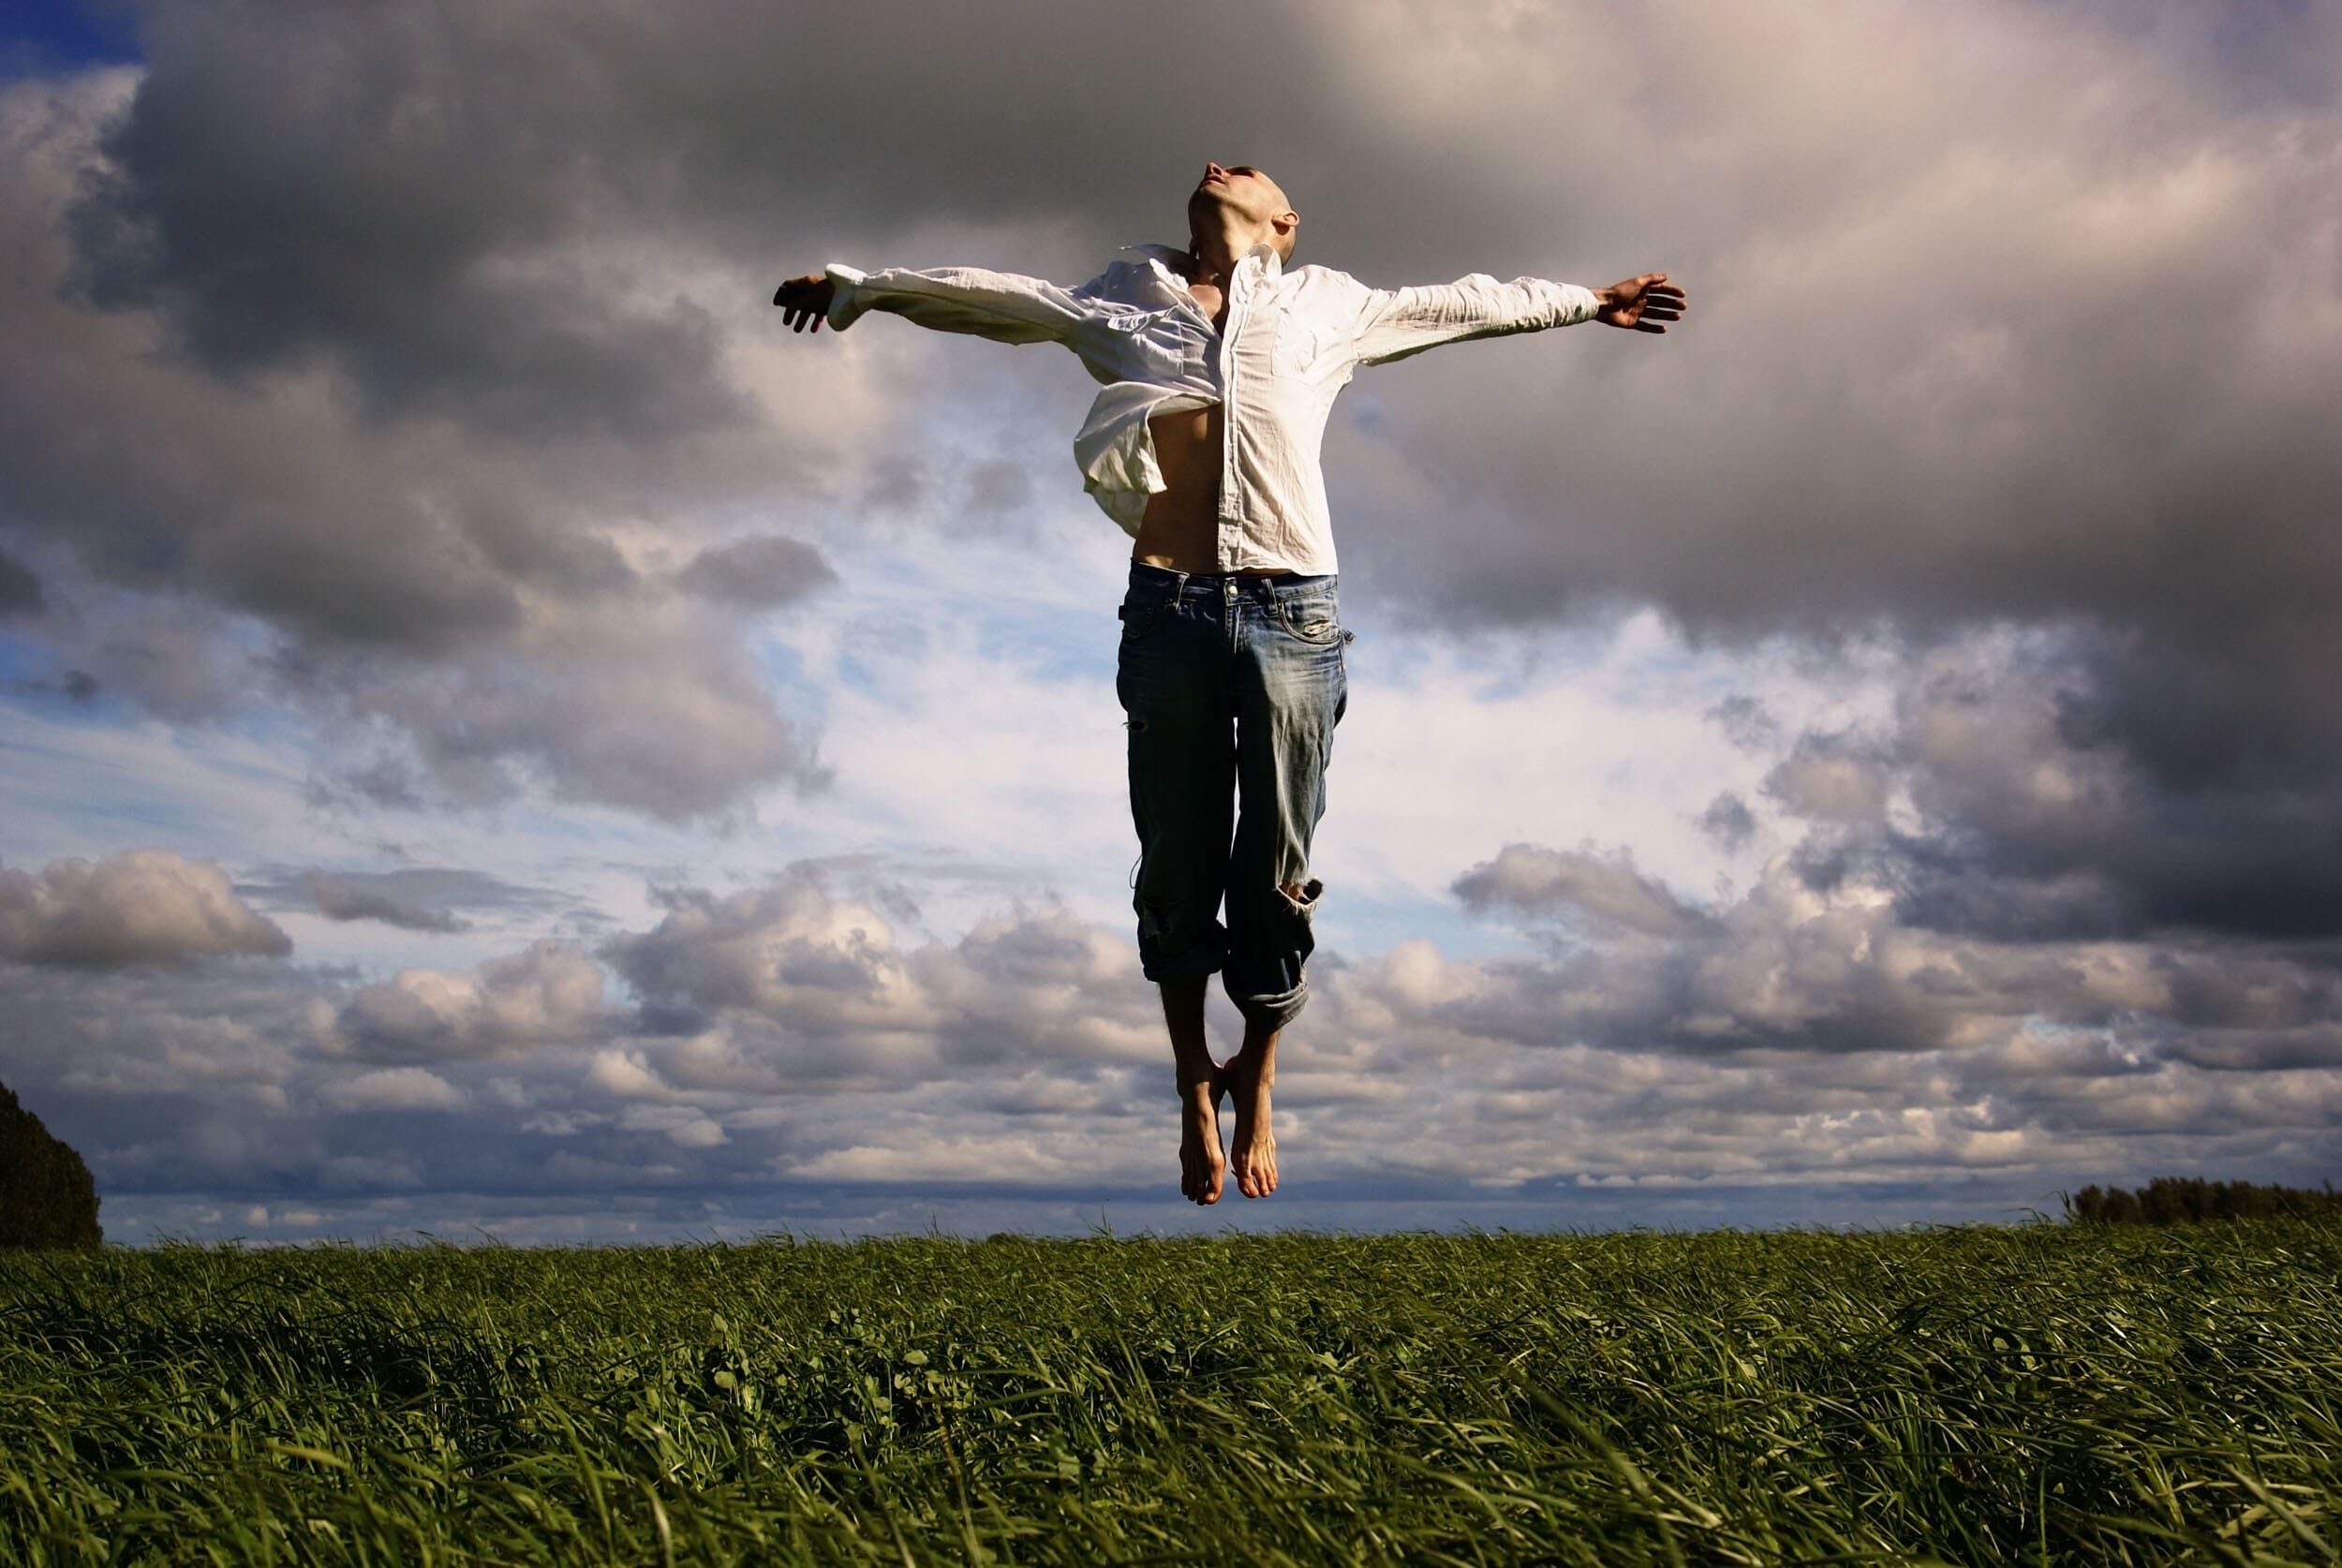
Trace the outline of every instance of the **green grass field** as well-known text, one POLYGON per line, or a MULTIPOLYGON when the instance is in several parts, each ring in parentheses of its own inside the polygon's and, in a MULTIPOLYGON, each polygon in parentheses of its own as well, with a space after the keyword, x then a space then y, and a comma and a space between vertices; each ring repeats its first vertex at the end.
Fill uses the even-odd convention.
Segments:
POLYGON ((1916 1233, 911 1240, 576 1250, 396 1247, 259 1250, 185 1247, 0 1259, 0 1559, 9 1562, 2320 1562, 2342 1559, 2342 1224, 2270 1221, 2154 1230, 2037 1227, 1916 1233))

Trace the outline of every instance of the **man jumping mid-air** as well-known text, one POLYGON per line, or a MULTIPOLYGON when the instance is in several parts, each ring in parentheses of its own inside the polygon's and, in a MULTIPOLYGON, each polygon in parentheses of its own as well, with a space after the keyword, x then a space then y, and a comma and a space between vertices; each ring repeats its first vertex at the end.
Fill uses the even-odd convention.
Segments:
POLYGON ((1597 290, 1528 277, 1505 284, 1478 274, 1447 285, 1379 290, 1323 266, 1286 270, 1299 219, 1277 184, 1254 168, 1209 164, 1188 201, 1189 246, 1138 246, 1079 288, 975 269, 859 271, 840 265, 781 284, 773 300, 793 330, 843 329, 873 308, 930 327, 1012 343, 1061 342, 1104 385, 1074 445, 1087 490, 1135 540, 1122 618, 1117 691, 1127 716, 1129 788, 1141 851, 1134 902, 1143 970, 1160 988, 1182 1104, 1181 1193, 1200 1205, 1218 1202, 1228 1164, 1245 1196, 1263 1197, 1278 1185, 1269 1101, 1279 1031, 1301 1010, 1319 882, 1307 874, 1333 731, 1345 707, 1344 643, 1319 446, 1331 404, 1355 371, 1449 342, 1593 321, 1655 334, 1684 313, 1687 298, 1659 272, 1597 290), (1205 1032, 1206 981, 1215 969, 1246 1022, 1241 1048, 1225 1064, 1212 1061, 1205 1032), (1222 1096, 1232 1096, 1238 1126, 1223 1161, 1217 1116, 1222 1096))

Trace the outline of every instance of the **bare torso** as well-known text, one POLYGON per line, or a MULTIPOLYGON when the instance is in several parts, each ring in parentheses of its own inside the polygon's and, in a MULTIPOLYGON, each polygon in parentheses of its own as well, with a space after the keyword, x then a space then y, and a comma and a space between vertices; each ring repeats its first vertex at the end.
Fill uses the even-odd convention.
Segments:
MULTIPOLYGON (((1223 406, 1215 404, 1160 416, 1149 422, 1156 457, 1166 488, 1149 496, 1132 555, 1134 561, 1182 572, 1211 573, 1218 570, 1217 537, 1223 431, 1223 406)), ((1191 291, 1217 326, 1224 329, 1226 306, 1222 291, 1210 284, 1191 284, 1191 291)))

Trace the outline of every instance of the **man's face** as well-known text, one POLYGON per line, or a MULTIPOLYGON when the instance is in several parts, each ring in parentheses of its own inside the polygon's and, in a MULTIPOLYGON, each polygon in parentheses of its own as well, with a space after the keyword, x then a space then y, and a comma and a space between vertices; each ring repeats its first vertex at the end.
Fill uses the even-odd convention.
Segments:
POLYGON ((1208 161, 1203 176, 1189 200, 1191 214, 1216 209, 1228 212, 1250 225, 1265 225, 1292 209, 1285 195, 1270 177, 1250 166, 1223 166, 1208 161))

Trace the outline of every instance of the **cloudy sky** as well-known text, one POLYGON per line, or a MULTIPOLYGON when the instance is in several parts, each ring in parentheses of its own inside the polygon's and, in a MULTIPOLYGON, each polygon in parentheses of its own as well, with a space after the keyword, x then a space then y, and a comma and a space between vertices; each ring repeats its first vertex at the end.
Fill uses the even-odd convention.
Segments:
POLYGON ((2342 5, 1979 0, 1951 5, 1199 4, 1178 17, 1066 5, 170 4, 14 7, 0 58, 0 1077, 92 1163, 110 1236, 616 1238, 798 1232, 1837 1223, 2008 1219, 2083 1184, 2186 1173, 2312 1184, 2342 1169, 2342 5), (1182 198, 1206 157, 1267 167, 1304 214, 1298 256, 1388 287, 1482 272, 1594 284, 1669 269, 1694 313, 1664 339, 1590 327, 1453 348, 1358 377, 1327 435, 1353 683, 1330 779, 1314 998, 1280 1053, 1281 1191, 1199 1212, 1178 1201, 1171 1064, 1134 954, 1113 612, 1129 541, 1082 496, 1069 445, 1092 388, 1070 355, 929 334, 885 316, 808 340, 779 327, 772 284, 825 263, 989 266, 1079 282, 1127 243, 1181 239, 1182 198))

